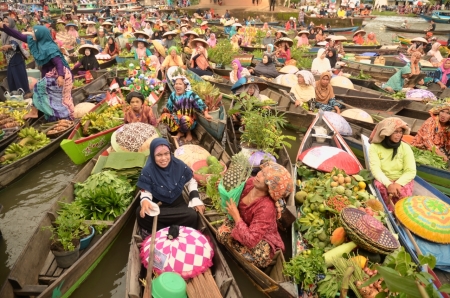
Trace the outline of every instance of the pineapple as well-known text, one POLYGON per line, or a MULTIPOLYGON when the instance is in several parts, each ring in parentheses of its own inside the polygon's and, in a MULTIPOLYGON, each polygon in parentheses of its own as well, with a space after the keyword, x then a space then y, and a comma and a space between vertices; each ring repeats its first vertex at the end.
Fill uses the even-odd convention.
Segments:
POLYGON ((241 151, 237 154, 232 157, 231 163, 223 178, 222 182, 224 187, 228 191, 237 187, 250 176, 252 168, 249 162, 249 156, 241 151))

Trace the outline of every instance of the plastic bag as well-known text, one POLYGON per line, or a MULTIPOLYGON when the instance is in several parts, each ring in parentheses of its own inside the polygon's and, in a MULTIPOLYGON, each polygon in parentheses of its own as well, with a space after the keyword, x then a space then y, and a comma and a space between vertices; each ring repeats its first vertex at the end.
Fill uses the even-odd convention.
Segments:
MULTIPOLYGON (((226 206, 226 202, 232 199, 236 205, 236 207, 239 203, 240 197, 244 188, 246 181, 242 182, 240 185, 235 188, 230 190, 231 191, 227 191, 223 185, 222 179, 218 187, 219 192, 221 200, 221 206, 223 210, 226 210, 227 204, 226 206)), ((230 220, 233 218, 229 215, 227 215, 230 220)))

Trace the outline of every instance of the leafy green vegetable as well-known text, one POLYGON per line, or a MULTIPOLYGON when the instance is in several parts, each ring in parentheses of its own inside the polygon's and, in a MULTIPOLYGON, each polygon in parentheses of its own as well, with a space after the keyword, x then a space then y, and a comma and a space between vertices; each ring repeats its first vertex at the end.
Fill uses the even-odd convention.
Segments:
POLYGON ((420 165, 426 165, 440 169, 442 169, 446 170, 448 167, 447 162, 444 161, 443 158, 435 153, 435 148, 433 148, 433 151, 426 150, 422 150, 414 146, 411 146, 417 164, 420 165))
POLYGON ((307 256, 301 254, 296 256, 289 261, 284 264, 283 274, 294 278, 297 283, 302 283, 306 286, 315 283, 317 274, 326 272, 325 262, 323 256, 322 257, 323 251, 320 249, 311 249, 311 254, 307 256))
POLYGON ((334 298, 340 289, 339 275, 337 271, 335 270, 328 270, 327 274, 326 272, 326 277, 318 283, 318 288, 317 292, 320 294, 320 297, 330 298, 334 298))
POLYGON ((114 171, 104 171, 90 176, 85 182, 75 184, 75 194, 76 200, 84 210, 86 218, 94 220, 113 220, 124 212, 132 200, 134 189, 126 179, 117 175, 114 171))

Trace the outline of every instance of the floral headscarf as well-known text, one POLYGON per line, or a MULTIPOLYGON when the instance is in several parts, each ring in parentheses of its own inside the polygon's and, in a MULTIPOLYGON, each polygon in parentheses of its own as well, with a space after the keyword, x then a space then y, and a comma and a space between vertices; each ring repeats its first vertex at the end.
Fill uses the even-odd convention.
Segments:
POLYGON ((404 134, 409 135, 411 130, 408 126, 408 124, 399 118, 395 117, 391 117, 383 120, 376 125, 370 136, 369 141, 371 143, 379 144, 387 137, 391 136, 398 128, 403 128, 404 134))
POLYGON ((444 103, 437 106, 436 106, 429 110, 430 115, 433 116, 437 115, 443 110, 449 110, 450 112, 450 103, 444 103))
POLYGON ((184 76, 176 76, 172 78, 172 83, 175 84, 176 80, 181 79, 185 85, 186 87, 186 91, 191 91, 191 85, 189 80, 184 76))
POLYGON ((292 192, 293 188, 293 182, 290 173, 286 169, 286 168, 272 161, 268 161, 260 166, 265 182, 268 187, 268 191, 271 198, 275 201, 277 201, 284 198, 292 192))

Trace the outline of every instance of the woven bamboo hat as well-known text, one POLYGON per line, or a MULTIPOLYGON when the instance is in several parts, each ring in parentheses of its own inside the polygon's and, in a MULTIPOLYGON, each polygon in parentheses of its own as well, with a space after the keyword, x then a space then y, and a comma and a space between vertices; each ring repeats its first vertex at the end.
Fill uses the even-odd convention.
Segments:
POLYGON ((84 55, 85 53, 85 49, 89 49, 91 51, 91 55, 96 55, 100 52, 99 51, 95 46, 88 44, 84 44, 78 49, 78 53, 84 55))

